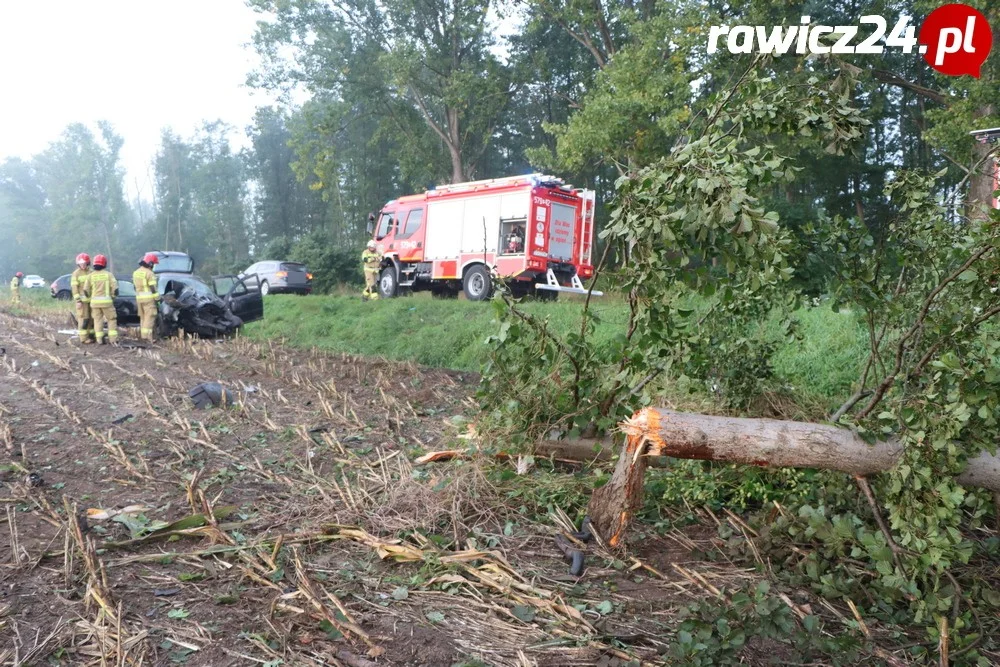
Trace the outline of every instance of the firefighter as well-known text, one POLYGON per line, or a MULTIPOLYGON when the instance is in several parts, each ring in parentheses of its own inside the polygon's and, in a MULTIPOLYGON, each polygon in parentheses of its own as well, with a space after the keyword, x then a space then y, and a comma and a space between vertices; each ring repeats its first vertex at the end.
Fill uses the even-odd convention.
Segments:
POLYGON ((94 340, 94 332, 89 299, 84 289, 86 277, 91 273, 90 269, 91 259, 87 253, 81 253, 76 256, 77 269, 73 271, 70 279, 71 293, 75 303, 75 310, 78 327, 78 335, 82 344, 92 344, 94 340))
POLYGON ((89 298, 95 332, 96 342, 104 345, 104 323, 108 325, 108 341, 113 345, 117 345, 117 316, 114 305, 114 297, 118 295, 118 284, 113 274, 107 270, 107 258, 103 255, 97 255, 93 260, 93 270, 85 279, 85 291, 89 298))
POLYGON ((20 283, 23 276, 23 272, 17 272, 15 276, 12 279, 10 284, 11 294, 11 304, 21 304, 20 295, 20 283))
POLYGON ((381 258, 376 251, 376 244, 374 240, 369 240, 366 249, 362 255, 362 260, 366 286, 362 294, 363 300, 375 300, 379 299, 377 287, 379 268, 381 258))
POLYGON ((157 291, 157 278, 152 269, 154 265, 158 264, 158 256, 154 253, 146 253, 139 263, 139 267, 133 273, 133 282, 136 292, 136 297, 140 320, 140 338, 144 340, 153 341, 155 324, 158 311, 158 303, 160 296, 157 291))

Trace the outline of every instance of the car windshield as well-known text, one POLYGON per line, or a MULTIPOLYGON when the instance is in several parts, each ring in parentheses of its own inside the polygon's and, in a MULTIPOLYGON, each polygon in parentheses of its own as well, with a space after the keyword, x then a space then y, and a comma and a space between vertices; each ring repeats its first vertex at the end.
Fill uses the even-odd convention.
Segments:
POLYGON ((119 297, 135 297, 136 293, 134 285, 131 281, 119 279, 118 281, 119 291, 119 297))
POLYGON ((185 255, 170 255, 159 257, 159 263, 153 266, 156 273, 191 273, 193 270, 193 262, 191 258, 185 255))
POLYGON ((27 279, 32 280, 42 280, 42 278, 40 276, 36 275, 29 275, 28 274, 27 279))
POLYGON ((303 273, 307 271, 305 265, 296 263, 282 263, 280 266, 280 270, 283 270, 289 272, 303 273))

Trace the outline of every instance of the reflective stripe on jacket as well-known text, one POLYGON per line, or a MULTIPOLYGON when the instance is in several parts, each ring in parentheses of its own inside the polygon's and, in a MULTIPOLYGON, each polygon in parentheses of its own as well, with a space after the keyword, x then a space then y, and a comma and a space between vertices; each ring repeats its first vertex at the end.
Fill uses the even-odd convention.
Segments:
POLYGON ((138 302, 156 301, 159 297, 157 293, 157 279, 153 271, 145 267, 140 267, 134 271, 132 278, 136 293, 136 298, 138 302))
POLYGON ((362 255, 363 268, 367 271, 377 271, 382 257, 377 253, 366 249, 362 255))
POLYGON ((89 302, 89 298, 85 292, 84 288, 86 277, 92 272, 88 269, 82 269, 78 268, 72 272, 70 283, 72 296, 75 301, 89 302))
POLYGON ((105 270, 95 270, 87 276, 85 283, 86 292, 89 296, 93 306, 108 306, 113 305, 113 298, 118 289, 118 285, 114 275, 105 270))

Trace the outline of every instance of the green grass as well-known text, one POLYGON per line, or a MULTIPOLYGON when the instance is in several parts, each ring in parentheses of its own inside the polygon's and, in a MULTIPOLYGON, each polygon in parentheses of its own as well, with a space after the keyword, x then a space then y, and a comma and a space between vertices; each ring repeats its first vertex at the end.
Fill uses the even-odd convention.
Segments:
POLYGON ((857 321, 856 314, 843 311, 836 313, 827 305, 801 309, 795 314, 799 324, 800 339, 786 345, 778 350, 773 360, 775 373, 792 387, 792 394, 807 394, 830 400, 842 401, 853 393, 853 384, 858 381, 868 351, 867 334, 857 321))
MULTIPOLYGON (((62 301, 52 298, 51 293, 47 285, 43 288, 36 288, 28 289, 21 287, 20 294, 22 305, 41 308, 48 310, 64 310, 72 313, 73 307, 72 301, 62 301)), ((9 278, 0 293, 0 304, 11 308, 10 299, 9 278)))
MULTIPOLYGON (((255 339, 282 338, 294 346, 385 358, 459 370, 478 371, 489 354, 484 341, 498 329, 490 303, 434 299, 429 294, 364 303, 357 293, 307 296, 272 295, 265 298, 265 320, 245 326, 246 335, 255 339)), ((850 395, 867 351, 867 338, 852 313, 835 313, 826 305, 798 310, 800 339, 784 345, 774 357, 774 367, 779 379, 790 387, 792 395, 809 395, 832 405, 850 395)), ((547 317, 554 331, 577 330, 583 297, 561 295, 557 303, 525 302, 522 309, 538 317, 547 317)), ((601 320, 594 333, 597 341, 606 341, 627 329, 628 305, 620 296, 594 297, 591 307, 601 320)), ((72 303, 52 299, 47 289, 21 290, 23 305, 71 313, 72 303)), ((9 289, 0 289, 0 303, 9 306, 9 289)))
MULTIPOLYGON (((358 295, 305 296, 275 295, 265 298, 265 321, 246 325, 245 334, 254 339, 285 338, 292 345, 370 356, 381 356, 396 360, 410 360, 430 366, 476 371, 487 357, 486 339, 497 330, 493 307, 487 303, 434 299, 425 293, 412 296, 364 303, 358 295)), ((524 303, 524 310, 540 317, 548 317, 553 329, 560 330, 579 327, 580 299, 565 299, 555 303, 524 303)), ((607 340, 624 329, 627 318, 627 305, 618 299, 610 298, 599 303, 593 308, 603 320, 595 333, 598 341, 607 340)))
MULTIPOLYGON (((285 338, 291 345, 386 358, 460 370, 477 371, 489 353, 484 341, 498 328, 491 305, 484 303, 434 299, 425 294, 366 303, 356 295, 305 296, 272 295, 266 298, 265 320, 246 326, 246 334, 254 339, 285 338)), ((800 323, 801 340, 790 342, 779 350, 773 362, 779 379, 790 386, 793 394, 809 395, 831 403, 850 395, 866 351, 866 336, 851 314, 835 313, 827 306, 801 309, 796 315, 800 323)), ((565 331, 578 328, 582 299, 563 295, 558 303, 525 302, 522 309, 538 317, 547 317, 553 330, 565 331)), ((592 306, 601 320, 595 332, 597 341, 608 340, 626 329, 628 304, 618 296, 595 298, 592 306)))

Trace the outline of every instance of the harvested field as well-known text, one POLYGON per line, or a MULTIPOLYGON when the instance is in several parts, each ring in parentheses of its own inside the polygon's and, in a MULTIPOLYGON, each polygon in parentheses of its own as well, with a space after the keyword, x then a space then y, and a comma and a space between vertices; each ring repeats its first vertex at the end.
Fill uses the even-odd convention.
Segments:
POLYGON ((654 564, 615 562, 609 553, 592 555, 583 577, 572 577, 553 541, 558 521, 537 521, 495 488, 485 468, 505 463, 465 461, 414 469, 412 459, 430 449, 462 445, 450 416, 475 413, 475 375, 234 340, 218 342, 174 340, 149 348, 78 347, 56 332, 65 316, 39 309, 0 311, 0 461, 0 664, 398 665, 577 665, 659 661, 678 605, 753 574, 724 565, 694 561, 689 554, 712 546, 707 530, 650 540, 642 547, 658 559, 654 564), (206 380, 221 381, 239 396, 234 406, 198 412, 187 398, 188 388, 206 380))

